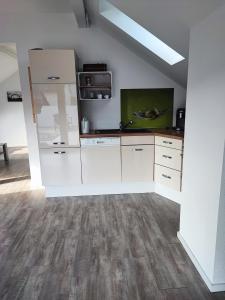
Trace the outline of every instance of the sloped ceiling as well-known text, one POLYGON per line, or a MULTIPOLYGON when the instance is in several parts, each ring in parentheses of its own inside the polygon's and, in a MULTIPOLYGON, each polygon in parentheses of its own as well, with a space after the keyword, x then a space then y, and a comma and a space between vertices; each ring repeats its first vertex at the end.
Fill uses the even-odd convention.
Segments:
MULTIPOLYGON (((195 25, 221 5, 224 4, 224 0, 108 0, 114 5, 162 40, 186 58, 186 60, 175 65, 171 66, 166 63, 129 37, 123 32, 107 21, 99 14, 98 7, 98 0, 84 0, 87 5, 91 21, 94 24, 101 27, 105 32, 109 34, 141 57, 148 63, 154 66, 167 75, 185 87, 187 80, 187 72, 189 45, 189 36, 190 28, 195 25)), ((0 0, 1 14, 14 13, 30 14, 41 13, 72 13, 73 11, 70 0, 0 0)), ((73 26, 77 26, 75 21, 73 26)))
POLYGON ((187 82, 188 55, 189 51, 189 36, 190 28, 195 25, 221 5, 224 4, 224 0, 137 0, 110 0, 111 3, 120 9, 130 17, 154 34, 187 59, 173 66, 170 66, 131 38, 99 15, 98 10, 98 0, 87 0, 88 5, 92 20, 95 23, 112 36, 117 39, 127 47, 131 49, 138 55, 142 57, 146 62, 151 64, 170 77, 185 87, 187 82))
POLYGON ((16 52, 16 48, 15 44, 6 44, 0 43, 0 71, 0 83, 7 79, 15 73, 18 69, 17 57, 16 52))

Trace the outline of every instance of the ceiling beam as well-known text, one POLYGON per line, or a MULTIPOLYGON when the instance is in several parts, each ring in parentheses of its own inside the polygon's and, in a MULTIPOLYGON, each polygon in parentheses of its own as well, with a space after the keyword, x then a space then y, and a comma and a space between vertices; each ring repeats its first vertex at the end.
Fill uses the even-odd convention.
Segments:
POLYGON ((72 7, 73 11, 74 14, 77 21, 78 26, 81 28, 88 27, 90 26, 90 22, 87 11, 85 0, 70 0, 70 3, 72 7))

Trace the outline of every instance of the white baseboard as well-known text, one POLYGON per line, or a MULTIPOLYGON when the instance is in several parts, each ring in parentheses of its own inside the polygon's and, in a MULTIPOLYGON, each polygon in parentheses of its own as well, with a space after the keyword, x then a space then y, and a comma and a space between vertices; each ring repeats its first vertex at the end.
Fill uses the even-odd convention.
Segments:
POLYGON ((46 186, 45 189, 45 193, 46 197, 56 197, 77 196, 100 195, 111 194, 115 194, 138 193, 149 193, 154 192, 154 183, 146 183, 140 182, 134 183, 136 182, 132 183, 128 183, 108 184, 104 184, 82 185, 67 187, 50 186, 46 186))
POLYGON ((177 236, 178 238, 193 263, 200 275, 203 280, 211 292, 220 292, 225 291, 225 283, 212 283, 211 281, 205 273, 198 261, 197 259, 189 247, 180 233, 179 231, 177 234, 177 236))

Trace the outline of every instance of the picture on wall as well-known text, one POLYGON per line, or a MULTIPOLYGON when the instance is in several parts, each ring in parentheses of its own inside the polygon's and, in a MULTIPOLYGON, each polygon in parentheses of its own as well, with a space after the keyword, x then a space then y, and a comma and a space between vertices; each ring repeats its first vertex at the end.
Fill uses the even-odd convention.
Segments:
POLYGON ((7 95, 8 102, 22 102, 22 95, 21 91, 9 91, 8 90, 7 95))
POLYGON ((132 121, 132 124, 127 128, 144 129, 165 128, 172 127, 173 121, 174 90, 170 88, 163 88, 159 89, 121 89, 121 120, 124 125, 132 121))

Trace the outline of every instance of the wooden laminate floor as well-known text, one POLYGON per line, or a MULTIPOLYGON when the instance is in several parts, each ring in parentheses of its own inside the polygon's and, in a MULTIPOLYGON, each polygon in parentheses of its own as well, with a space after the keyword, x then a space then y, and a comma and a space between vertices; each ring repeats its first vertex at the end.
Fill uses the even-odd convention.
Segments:
POLYGON ((0 186, 0 300, 73 300, 152 300, 157 299, 186 300, 225 299, 225 293, 210 294, 194 268, 176 237, 179 221, 179 206, 172 202, 155 194, 139 194, 81 197, 70 197, 45 199, 42 191, 29 191, 29 181, 10 183, 0 186))
POLYGON ((30 177, 29 163, 28 156, 28 151, 26 147, 9 147, 8 149, 9 157, 9 161, 5 163, 4 158, 2 153, 0 156, 0 184, 13 181, 22 180, 26 179, 30 177))

